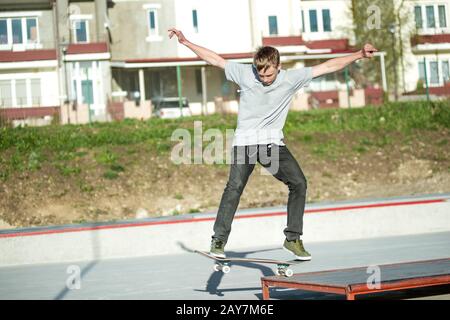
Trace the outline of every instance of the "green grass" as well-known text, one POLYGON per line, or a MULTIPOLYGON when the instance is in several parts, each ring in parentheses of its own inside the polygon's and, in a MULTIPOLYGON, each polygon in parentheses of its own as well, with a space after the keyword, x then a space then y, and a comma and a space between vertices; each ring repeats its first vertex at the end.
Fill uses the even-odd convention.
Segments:
POLYGON ((117 172, 112 170, 107 170, 103 175, 103 176, 105 179, 114 180, 112 179, 117 179, 119 176, 117 172))
MULTIPOLYGON (((0 179, 5 180, 14 172, 40 170, 44 164, 60 163, 60 174, 65 175, 76 175, 81 172, 73 167, 73 161, 85 157, 91 149, 96 162, 105 168, 104 178, 115 179, 126 169, 118 163, 138 152, 148 152, 158 155, 168 156, 176 142, 171 140, 172 133, 177 129, 182 128, 188 130, 193 138, 194 128, 194 121, 202 121, 202 132, 204 133, 209 129, 218 129, 225 136, 225 129, 235 129, 237 115, 215 115, 197 116, 180 119, 163 119, 153 118, 146 121, 127 119, 121 122, 97 123, 86 125, 53 125, 42 127, 34 127, 0 128, 0 179)), ((448 100, 428 106, 426 102, 388 103, 383 106, 347 109, 325 109, 289 113, 284 130, 286 136, 298 137, 300 141, 310 145, 315 154, 336 156, 344 148, 332 141, 321 142, 315 135, 344 132, 367 132, 370 138, 362 138, 358 140, 357 145, 350 149, 360 154, 373 147, 383 147, 393 142, 388 132, 401 132, 407 135, 416 129, 437 130, 450 127, 450 104, 448 100)), ((444 147, 449 143, 444 137, 437 145, 444 147)), ((202 142, 205 146, 210 142, 202 142)))
POLYGON ((184 198, 182 194, 176 194, 175 193, 174 198, 178 200, 183 200, 184 198))

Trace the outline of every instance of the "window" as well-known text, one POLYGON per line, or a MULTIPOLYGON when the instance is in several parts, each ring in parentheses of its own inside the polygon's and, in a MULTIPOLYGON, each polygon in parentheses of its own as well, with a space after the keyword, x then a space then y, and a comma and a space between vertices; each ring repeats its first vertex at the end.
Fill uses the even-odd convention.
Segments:
POLYGON ((12 29, 13 43, 15 44, 19 44, 23 43, 22 30, 22 23, 21 19, 12 19, 12 29))
POLYGON ((317 11, 315 10, 309 10, 310 29, 311 32, 317 32, 318 30, 317 13, 317 11))
POLYGON ((12 105, 12 97, 11 80, 0 80, 0 107, 11 107, 12 105))
POLYGON ((41 105, 41 86, 40 79, 32 79, 30 80, 31 92, 31 104, 34 105, 41 105))
POLYGON ((201 69, 196 69, 195 73, 196 81, 196 88, 197 94, 202 94, 202 78, 201 69))
POLYGON ((37 19, 33 18, 29 19, 26 19, 27 37, 27 43, 36 43, 38 39, 37 34, 37 19))
POLYGON ((82 103, 90 105, 94 104, 93 85, 92 80, 81 80, 82 99, 82 103))
POLYGON ((421 28, 423 27, 423 22, 421 6, 415 6, 414 11, 415 9, 415 16, 416 28, 420 29, 421 28))
POLYGON ((75 20, 74 23, 75 37, 75 41, 76 43, 80 43, 89 42, 88 32, 88 21, 86 20, 75 20))
POLYGON ((425 81, 425 66, 424 62, 420 62, 418 63, 419 69, 419 79, 425 81))
POLYGON ((198 32, 198 21, 197 10, 192 10, 193 27, 194 27, 195 32, 199 33, 198 32))
POLYGON ((447 27, 446 22, 446 12, 445 7, 444 5, 440 5, 438 6, 439 18, 439 27, 441 28, 445 28, 447 27))
POLYGON ((439 82, 438 61, 431 61, 430 64, 430 84, 438 84, 439 82))
POLYGON ((434 5, 420 6, 418 5, 414 7, 415 20, 416 28, 421 29, 447 28, 447 9, 446 5, 434 5), (423 12, 425 12, 425 16, 423 16, 423 12))
POLYGON ((450 72, 449 61, 442 61, 442 66, 443 82, 445 83, 450 81, 450 72))
POLYGON ((269 16, 269 34, 272 35, 277 35, 278 33, 277 16, 269 16))
POLYGON ((24 79, 18 79, 16 80, 15 81, 16 101, 16 105, 19 106, 25 106, 28 104, 27 101, 27 91, 26 80, 24 79))
POLYGON ((34 105, 41 106, 41 90, 40 79, 36 78, 18 78, 20 79, 0 80, 0 106, 7 107, 29 107, 34 105))
POLYGON ((74 101, 78 101, 77 87, 77 83, 76 79, 73 79, 72 82, 72 100, 74 101))
POLYGON ((430 28, 434 28, 436 27, 435 20, 434 10, 434 6, 426 6, 427 23, 427 27, 430 28))
POLYGON ((0 19, 0 45, 6 46, 9 50, 11 46, 15 45, 38 44, 39 42, 38 21, 36 17, 28 17, 24 18, 18 17, 5 18, 0 19))
POLYGON ((326 9, 322 10, 323 25, 323 29, 325 32, 330 31, 331 31, 331 24, 330 11, 329 9, 326 9))
MULTIPOLYGON (((161 10, 162 5, 157 3, 151 3, 149 4, 144 4, 143 7, 145 10, 145 15, 147 23, 148 33, 148 34, 145 40, 148 42, 162 41, 163 39, 164 38, 160 35, 159 24, 159 10, 161 10)), ((197 22, 198 24, 198 20, 197 18, 197 22)))
POLYGON ((8 35, 7 24, 7 20, 5 19, 1 19, 0 22, 0 44, 8 44, 8 35))
POLYGON ((152 9, 148 11, 149 27, 149 35, 152 36, 157 36, 158 34, 157 12, 156 10, 157 9, 152 9))

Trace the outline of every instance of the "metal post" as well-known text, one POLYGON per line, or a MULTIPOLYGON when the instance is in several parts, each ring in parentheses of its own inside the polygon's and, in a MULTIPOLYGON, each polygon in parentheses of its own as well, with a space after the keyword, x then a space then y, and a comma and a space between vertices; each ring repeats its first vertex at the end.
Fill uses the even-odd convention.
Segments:
POLYGON ((140 101, 143 103, 146 99, 145 90, 145 82, 144 75, 144 71, 141 67, 138 72, 139 84, 140 97, 140 101))
POLYGON ((395 39, 395 35, 393 35, 394 43, 393 53, 394 65, 394 93, 395 101, 399 100, 398 99, 398 83, 397 66, 397 61, 395 39))
POLYGON ((351 108, 350 94, 349 81, 348 66, 346 66, 344 70, 345 80, 346 82, 347 92, 348 108, 351 108))
POLYGON ((62 50, 63 54, 63 62, 62 60, 64 76, 65 90, 65 97, 64 104, 66 104, 67 108, 67 115, 68 119, 67 120, 68 122, 66 123, 70 124, 70 105, 69 96, 68 81, 66 63, 66 57, 67 47, 64 46, 62 50))
POLYGON ((396 28, 395 24, 391 24, 389 27, 389 30, 392 36, 393 50, 394 73, 394 93, 395 101, 399 100, 398 99, 398 84, 397 65, 396 45, 396 38, 395 36, 396 28))
POLYGON ((176 67, 177 75, 177 83, 178 89, 179 105, 181 117, 183 117, 182 110, 183 105, 182 96, 181 79, 181 73, 180 66, 178 66, 176 67))
POLYGON ((202 108, 202 115, 204 114, 208 114, 207 107, 207 93, 206 74, 206 67, 201 67, 201 71, 202 89, 202 99, 203 103, 202 108), (204 109, 205 113, 203 111, 204 109))
POLYGON ((382 80, 382 84, 384 93, 388 92, 387 91, 387 84, 386 75, 385 64, 384 53, 380 55, 381 68, 382 80))
POLYGON ((430 102, 429 91, 428 81, 427 70, 426 63, 426 59, 424 56, 423 60, 424 66, 424 74, 425 80, 426 92, 427 100, 428 104, 430 102))

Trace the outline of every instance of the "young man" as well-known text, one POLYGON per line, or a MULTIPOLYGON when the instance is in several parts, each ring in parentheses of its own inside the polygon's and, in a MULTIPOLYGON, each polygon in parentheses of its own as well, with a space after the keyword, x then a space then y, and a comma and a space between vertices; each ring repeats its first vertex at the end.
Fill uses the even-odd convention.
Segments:
POLYGON ((304 248, 300 237, 303 233, 303 217, 305 205, 307 182, 299 165, 284 143, 283 129, 291 100, 296 91, 308 85, 313 78, 340 70, 357 60, 363 58, 371 58, 377 50, 370 44, 365 44, 363 49, 343 57, 335 58, 314 66, 297 69, 281 70, 279 51, 271 47, 260 47, 254 56, 253 65, 241 64, 225 60, 213 51, 189 42, 179 30, 173 28, 169 30, 169 39, 176 35, 179 42, 189 48, 203 60, 212 65, 224 69, 226 78, 240 86, 240 103, 236 130, 233 142, 232 159, 229 178, 222 196, 214 227, 210 252, 214 256, 225 257, 224 248, 231 230, 231 225, 240 200, 241 195, 257 161, 269 171, 273 176, 287 185, 289 190, 287 209, 287 226, 284 230, 285 238, 283 248, 300 260, 310 260, 311 256, 304 248))

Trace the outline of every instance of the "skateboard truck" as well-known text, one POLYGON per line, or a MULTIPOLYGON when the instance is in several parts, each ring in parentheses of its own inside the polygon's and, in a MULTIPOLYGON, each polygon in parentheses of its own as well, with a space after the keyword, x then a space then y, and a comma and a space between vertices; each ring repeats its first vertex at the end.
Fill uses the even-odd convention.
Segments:
POLYGON ((213 270, 217 272, 221 271, 225 274, 229 273, 231 270, 230 262, 249 262, 254 263, 273 264, 277 264, 276 275, 280 276, 289 277, 293 276, 293 270, 289 268, 292 265, 298 264, 304 261, 296 260, 287 261, 270 259, 248 258, 236 258, 232 257, 228 258, 219 258, 214 256, 207 252, 195 250, 194 252, 214 260, 213 270))

